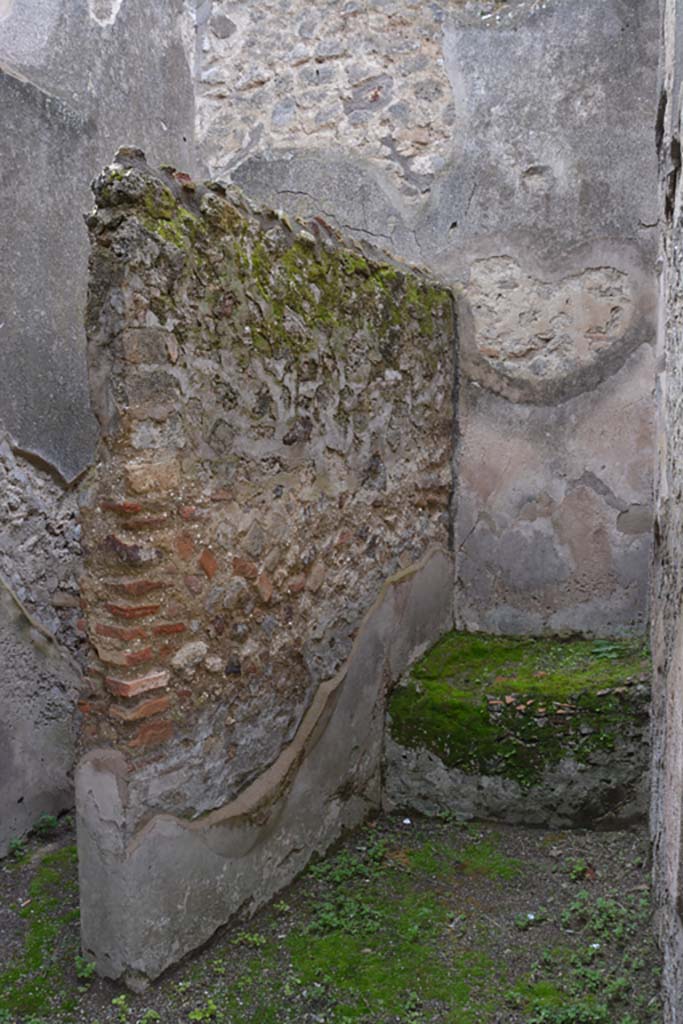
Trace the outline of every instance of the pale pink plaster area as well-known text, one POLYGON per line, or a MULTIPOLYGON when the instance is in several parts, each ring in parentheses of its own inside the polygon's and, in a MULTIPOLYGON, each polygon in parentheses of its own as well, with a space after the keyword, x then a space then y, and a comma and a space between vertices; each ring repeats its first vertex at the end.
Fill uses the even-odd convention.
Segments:
POLYGON ((461 391, 461 445, 459 455, 459 504, 457 538, 457 616, 460 627, 506 633, 587 630, 603 636, 644 630, 651 549, 649 509, 652 481, 654 355, 650 345, 643 345, 628 358, 621 369, 591 391, 552 405, 517 404, 465 383, 461 391))

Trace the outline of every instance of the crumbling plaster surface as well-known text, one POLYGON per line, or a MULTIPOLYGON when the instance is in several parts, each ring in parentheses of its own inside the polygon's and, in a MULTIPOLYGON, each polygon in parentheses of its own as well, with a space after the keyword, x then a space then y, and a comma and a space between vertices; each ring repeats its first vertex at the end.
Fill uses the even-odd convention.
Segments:
POLYGON ((73 710, 78 691, 79 675, 76 664, 61 652, 52 637, 41 628, 7 587, 0 580, 0 661, 4 671, 12 680, 12 686, 3 692, 0 725, 0 858, 6 854, 11 840, 24 834, 45 813, 55 815, 73 805, 73 769, 76 739, 76 725, 73 710))
POLYGON ((655 554, 651 640, 654 659, 653 718, 653 779, 651 817, 654 871, 655 920, 664 956, 663 985, 666 1024, 680 1024, 683 1019, 683 891, 681 831, 683 798, 683 618, 680 607, 683 595, 683 414, 683 346, 682 342, 683 302, 683 264, 681 248, 683 237, 683 216, 680 183, 682 126, 681 121, 683 74, 683 5, 677 0, 666 0, 663 9, 663 50, 656 132, 660 162, 662 232, 657 380, 658 435, 655 516, 655 554))
POLYGON ((471 550, 471 523, 492 514, 496 528, 487 538, 484 576, 495 579, 495 606, 489 607, 466 558, 457 579, 457 614, 462 625, 545 632, 561 625, 607 633, 643 629, 646 615, 645 566, 649 541, 652 366, 656 237, 655 160, 652 142, 658 38, 657 1, 515 0, 502 4, 373 0, 369 3, 229 2, 201 4, 199 21, 198 142, 212 173, 230 177, 262 200, 300 214, 321 213, 331 223, 460 284, 461 397, 458 539, 471 550), (544 597, 517 583, 509 548, 528 547, 527 498, 558 504, 574 489, 581 478, 585 494, 575 511, 598 556, 599 618, 585 592, 584 572, 555 514, 544 517, 544 597), (511 436, 522 439, 528 456, 512 458, 493 509, 479 497, 511 436), (621 396, 636 420, 625 436, 609 421, 621 396), (594 441, 609 449, 610 462, 596 467, 594 441), (576 430, 588 410, 592 431, 576 430))
POLYGON ((78 795, 84 940, 103 973, 117 977, 124 969, 154 975, 202 940, 243 903, 256 906, 377 803, 384 692, 413 657, 452 624, 451 514, 456 352, 452 294, 432 280, 343 243, 320 217, 301 224, 269 211, 253 211, 240 193, 212 183, 199 185, 174 170, 151 171, 139 150, 125 148, 93 184, 97 205, 88 219, 92 242, 87 325, 93 403, 103 432, 97 460, 81 491, 85 567, 82 594, 90 646, 78 795), (167 836, 168 858, 146 901, 131 898, 160 830, 167 836), (259 827, 233 830, 232 820, 246 805, 259 827), (215 837, 227 860, 203 856, 207 835, 215 837), (188 879, 198 888, 196 915, 182 912, 188 897, 188 879), (100 782, 120 803, 102 811, 100 782))

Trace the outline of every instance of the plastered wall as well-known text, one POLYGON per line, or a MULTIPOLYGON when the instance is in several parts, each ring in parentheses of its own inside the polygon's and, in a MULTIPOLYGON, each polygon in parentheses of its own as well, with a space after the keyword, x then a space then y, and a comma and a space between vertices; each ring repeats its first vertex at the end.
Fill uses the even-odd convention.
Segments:
POLYGON ((232 179, 273 206, 324 218, 459 285, 461 376, 456 585, 458 622, 464 627, 504 632, 641 632, 645 629, 651 525, 653 343, 655 331, 656 171, 653 137, 658 49, 657 0, 512 0, 497 3, 372 0, 368 4, 225 0, 199 7, 197 130, 202 157, 215 175, 232 179))

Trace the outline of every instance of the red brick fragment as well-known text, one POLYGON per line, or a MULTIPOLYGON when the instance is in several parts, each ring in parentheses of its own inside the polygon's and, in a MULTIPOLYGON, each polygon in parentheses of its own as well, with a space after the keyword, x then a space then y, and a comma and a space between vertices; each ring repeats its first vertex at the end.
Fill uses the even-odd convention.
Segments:
POLYGON ((182 623, 169 623, 165 624, 161 624, 153 627, 153 633, 159 636, 176 634, 184 632, 186 629, 186 625, 182 623))
POLYGON ((143 511, 143 507, 140 503, 125 501, 121 502, 103 501, 100 505, 101 510, 112 511, 120 515, 134 515, 143 511))
POLYGON ((179 509, 179 513, 182 519, 186 521, 190 521, 199 518, 199 514, 197 508, 194 506, 184 506, 179 509))
POLYGON ((151 647, 146 647, 146 648, 133 652, 127 652, 125 656, 125 663, 129 666, 134 666, 148 662, 153 656, 153 651, 151 647))
POLYGON ((138 579, 140 580, 114 581, 107 583, 107 586, 119 592, 134 596, 142 596, 159 589, 164 586, 163 582, 159 580, 152 580, 138 579))
POLYGON ((125 722, 130 722, 151 717, 168 709, 170 705, 170 701, 169 697, 164 695, 146 700, 133 707, 124 707, 117 705, 111 706, 109 710, 110 715, 125 722))
POLYGON ((306 583, 306 577, 303 575, 298 575, 290 578, 287 582, 286 586, 288 591, 293 594, 299 593, 304 590, 306 583))
POLYGON ((258 576, 258 569, 255 563, 240 557, 235 557, 233 560, 233 571, 234 575, 247 579, 251 579, 255 580, 258 576))
POLYGON ((157 661, 166 662, 172 658, 179 648, 179 641, 166 643, 158 648, 157 653, 157 661))
POLYGON ((135 639, 146 639, 148 635, 148 631, 140 627, 132 627, 128 628, 113 626, 99 623, 95 625, 95 633, 99 635, 128 642, 135 639))
POLYGON ((180 534, 176 537, 174 545, 176 552, 181 559, 185 561, 189 560, 193 555, 195 548, 193 539, 191 535, 185 532, 180 534))
POLYGON ((157 561, 162 557, 162 553, 156 549, 142 546, 136 543, 128 544, 113 534, 109 534, 104 540, 102 545, 103 551, 117 561, 132 566, 137 566, 157 561))
POLYGON ((107 603, 105 606, 110 613, 115 616, 120 618, 132 620, 150 617, 159 611, 160 605, 123 606, 107 603))
POLYGON ((170 678, 170 673, 166 670, 159 670, 131 680, 122 680, 111 677, 106 677, 105 682, 110 691, 116 696, 130 698, 147 691, 166 687, 170 678))
POLYGON ((199 559, 199 564, 209 580, 213 578, 218 568, 218 563, 213 553, 208 549, 204 549, 199 559))
POLYGON ((146 749, 160 744, 169 739, 173 732, 173 723, 168 720, 156 720, 143 724, 138 730, 133 739, 129 743, 129 747, 137 749, 146 749))

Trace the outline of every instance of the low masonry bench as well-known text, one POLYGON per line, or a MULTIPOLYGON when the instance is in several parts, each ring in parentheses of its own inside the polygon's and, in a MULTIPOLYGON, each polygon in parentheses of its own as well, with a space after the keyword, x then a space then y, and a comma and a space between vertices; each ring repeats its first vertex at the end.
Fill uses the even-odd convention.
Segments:
POLYGON ((645 819, 648 805, 650 680, 648 652, 641 640, 603 641, 495 637, 455 632, 447 635, 403 679, 389 698, 384 761, 384 805, 389 809, 406 808, 426 814, 450 813, 463 818, 495 819, 510 823, 555 827, 618 827, 645 819))

